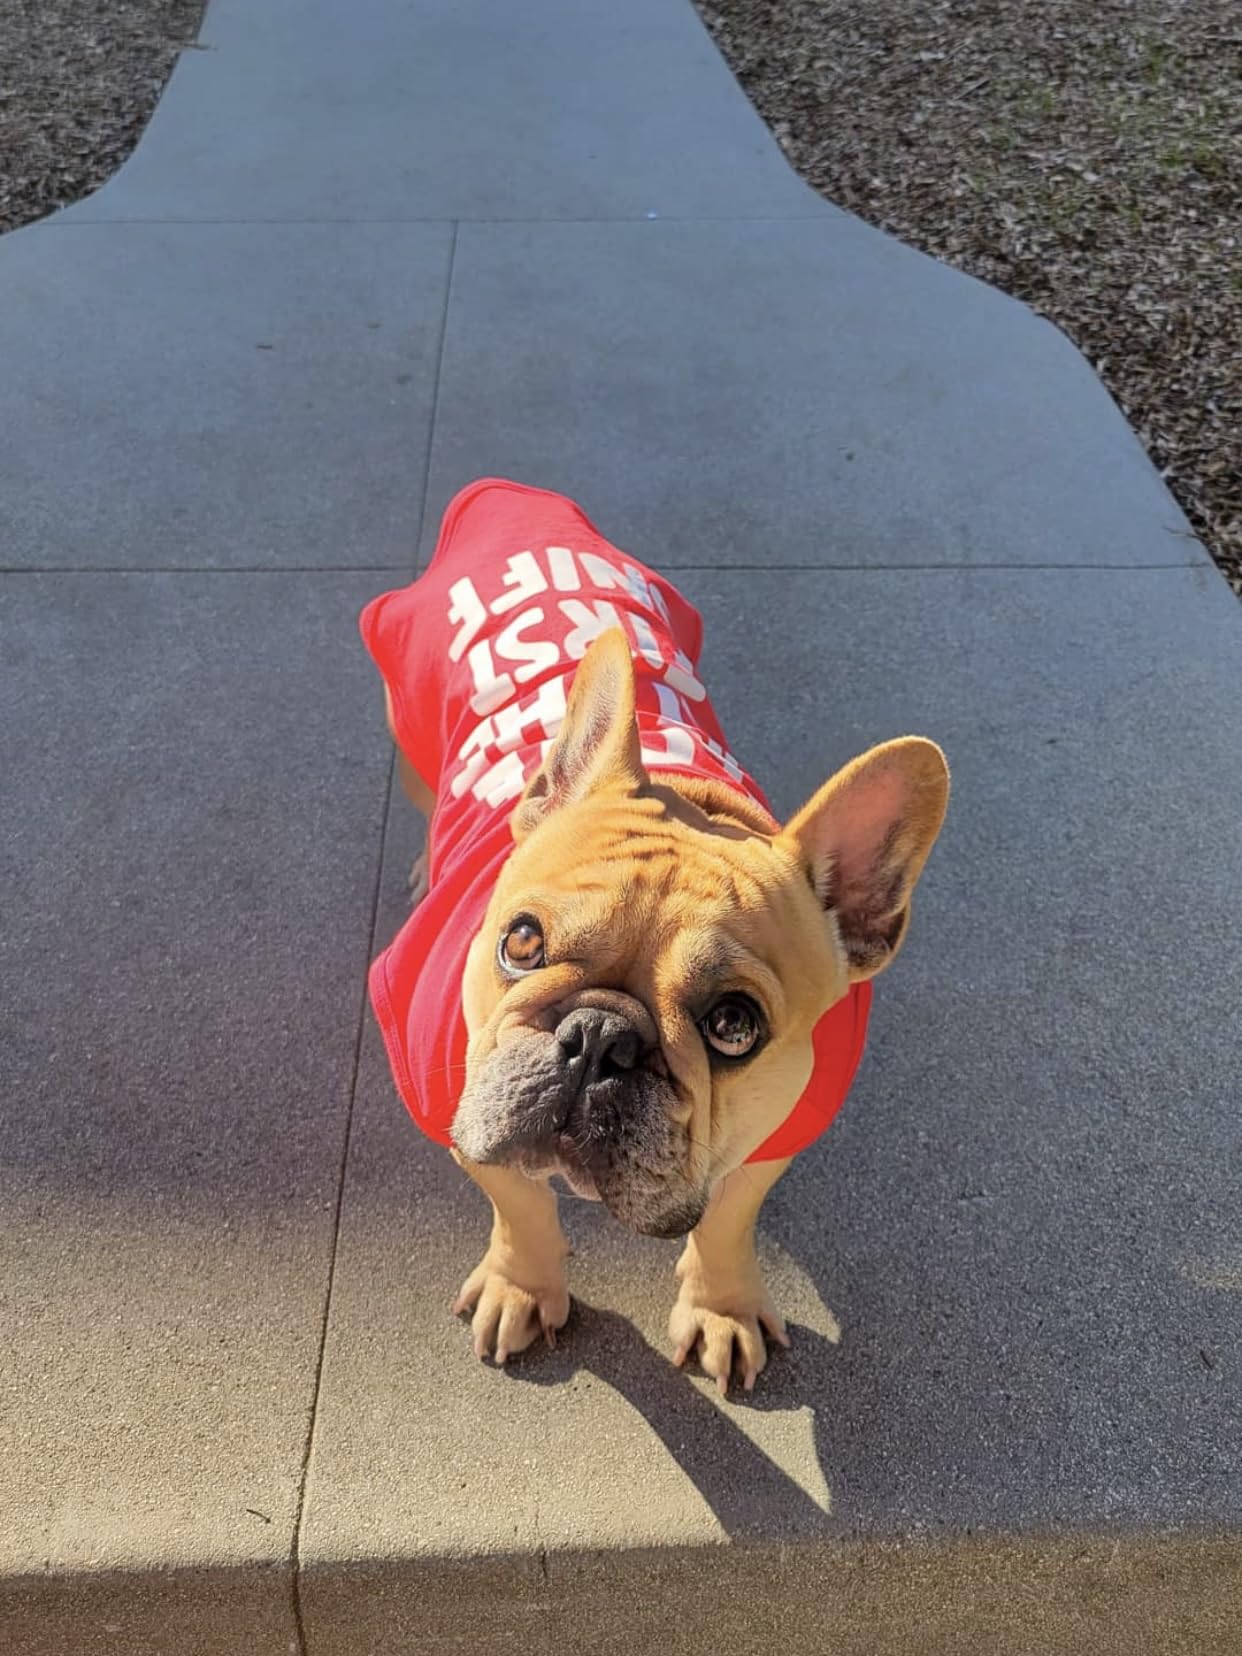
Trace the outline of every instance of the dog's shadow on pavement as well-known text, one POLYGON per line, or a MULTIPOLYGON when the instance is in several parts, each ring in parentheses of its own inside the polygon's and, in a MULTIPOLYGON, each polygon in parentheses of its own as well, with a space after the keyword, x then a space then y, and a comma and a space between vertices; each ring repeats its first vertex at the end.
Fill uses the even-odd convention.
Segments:
MULTIPOLYGON (((514 1382, 559 1388, 583 1372, 595 1376, 623 1397, 661 1441, 706 1502, 729 1537, 803 1535, 830 1527, 830 1512, 769 1456, 746 1430, 748 1414, 807 1412, 807 1398, 825 1396, 836 1351, 833 1341, 805 1326, 789 1323, 793 1354, 774 1349, 753 1393, 744 1393, 736 1380, 726 1401, 716 1399, 673 1365, 667 1349, 652 1345, 638 1328, 619 1313, 575 1299, 571 1317, 554 1352, 539 1346, 510 1362, 507 1372, 514 1382)), ((819 1454, 819 1435, 811 1421, 807 1428, 819 1454)), ((825 1485, 832 1489, 828 1468, 821 1469, 825 1485)))

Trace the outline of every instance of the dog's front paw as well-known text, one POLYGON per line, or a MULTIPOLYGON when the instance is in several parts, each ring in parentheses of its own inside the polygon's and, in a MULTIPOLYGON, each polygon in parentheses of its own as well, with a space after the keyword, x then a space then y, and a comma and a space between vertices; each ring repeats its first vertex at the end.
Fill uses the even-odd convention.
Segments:
POLYGON ((715 1285, 693 1274, 683 1277, 679 1296, 669 1318, 669 1332, 674 1348, 674 1364, 680 1368, 696 1352, 702 1370, 716 1382, 721 1395, 726 1395, 735 1367, 741 1373, 744 1389, 750 1392, 768 1360, 765 1333, 787 1349, 790 1343, 783 1318, 773 1305, 756 1270, 752 1280, 715 1285))
POLYGON ((503 1365, 509 1356, 524 1350, 542 1333, 549 1347, 555 1347, 556 1333, 568 1319, 571 1302, 564 1274, 539 1276, 487 1255, 466 1281, 452 1307, 455 1314, 471 1312, 474 1354, 481 1359, 493 1354, 496 1364, 503 1365))

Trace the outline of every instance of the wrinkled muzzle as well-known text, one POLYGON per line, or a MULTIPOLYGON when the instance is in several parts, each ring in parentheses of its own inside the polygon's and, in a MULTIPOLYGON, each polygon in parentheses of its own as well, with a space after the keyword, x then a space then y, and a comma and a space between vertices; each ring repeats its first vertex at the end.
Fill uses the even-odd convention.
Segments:
POLYGON ((493 1052, 467 1082, 454 1120, 453 1139, 461 1153, 474 1163, 511 1165, 533 1175, 561 1172, 582 1195, 598 1196, 615 1216, 644 1234, 675 1237, 694 1227, 706 1204, 707 1190, 693 1187, 686 1173, 687 1134, 674 1116, 678 1096, 639 1025, 614 1008, 580 1006, 564 1015, 552 1033, 528 1030, 493 1052))

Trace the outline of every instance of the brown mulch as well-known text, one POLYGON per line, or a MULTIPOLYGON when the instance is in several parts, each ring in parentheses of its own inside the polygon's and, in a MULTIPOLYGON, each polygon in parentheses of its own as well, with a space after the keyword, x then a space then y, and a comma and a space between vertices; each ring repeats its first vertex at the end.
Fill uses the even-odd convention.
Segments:
POLYGON ((193 42, 201 20, 204 0, 0 0, 0 232, 27 223, 86 195, 103 183, 132 151, 157 102, 181 49, 193 42))
POLYGON ((1210 551, 1242 597, 1242 3, 1232 0, 696 0, 736 75, 799 172, 830 199, 882 228, 1032 304, 1061 327, 1093 362, 1210 551))

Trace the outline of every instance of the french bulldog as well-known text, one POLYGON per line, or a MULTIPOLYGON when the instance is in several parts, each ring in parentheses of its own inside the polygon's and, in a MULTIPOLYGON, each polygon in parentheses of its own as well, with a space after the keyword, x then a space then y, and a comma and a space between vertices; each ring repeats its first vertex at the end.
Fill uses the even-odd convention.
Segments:
POLYGON ((371 968, 371 995, 399 1091, 414 1118, 485 1192, 494 1212, 489 1245, 454 1304, 471 1318, 474 1352, 502 1364, 542 1335, 552 1344, 570 1309, 554 1178, 643 1234, 685 1238, 669 1327, 675 1364, 695 1357, 724 1393, 735 1376, 750 1390, 767 1362, 767 1340, 789 1344, 756 1262, 754 1231, 762 1201, 796 1154, 820 1136, 843 1101, 862 1051, 872 979, 890 964, 907 933, 913 890, 944 821, 949 785, 945 757, 935 742, 910 735, 872 748, 838 771, 783 826, 727 746, 698 673, 702 622, 672 584, 607 541, 573 501, 546 491, 488 478, 463 490, 448 509, 432 563, 412 585, 375 599, 362 614, 362 635, 381 672, 402 785, 428 821, 427 845, 411 876, 412 916, 371 968))

